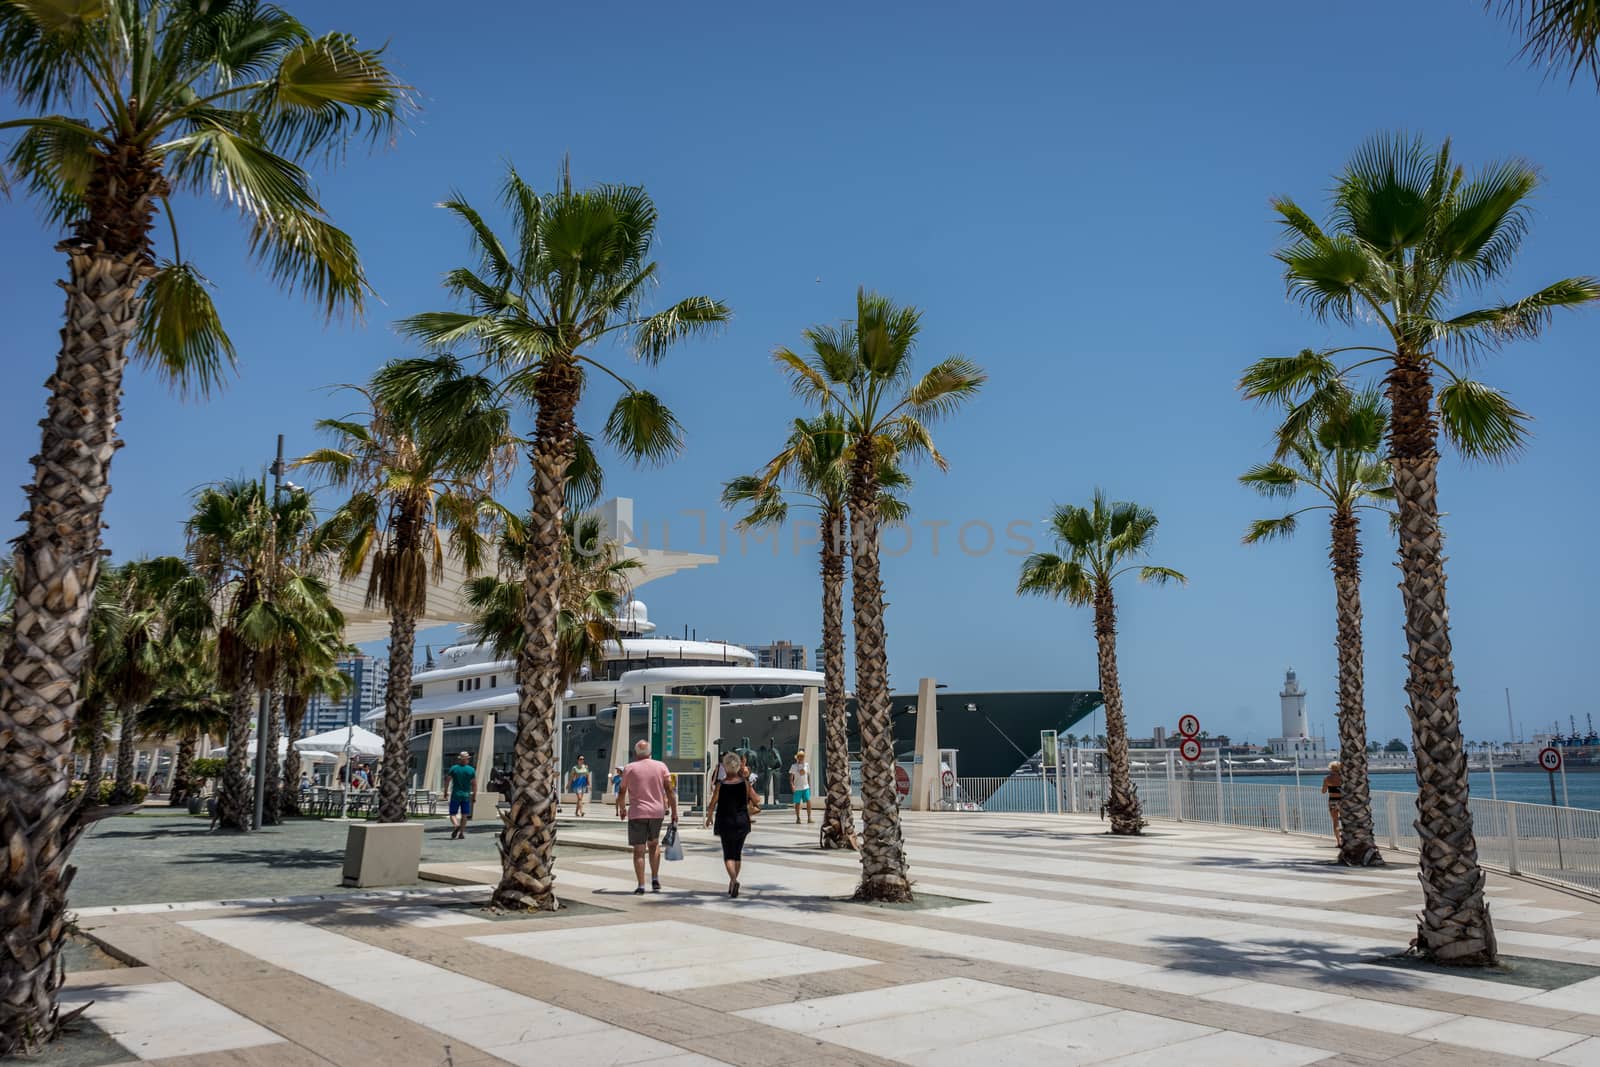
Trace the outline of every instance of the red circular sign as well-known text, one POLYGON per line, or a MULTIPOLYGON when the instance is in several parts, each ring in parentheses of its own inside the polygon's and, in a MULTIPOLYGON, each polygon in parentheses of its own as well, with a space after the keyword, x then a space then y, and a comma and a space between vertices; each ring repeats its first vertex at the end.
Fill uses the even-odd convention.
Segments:
POLYGON ((953 787, 955 783, 955 776, 951 770, 947 769, 942 772, 942 784, 947 788, 953 787))
POLYGON ((1547 771, 1553 773, 1559 771, 1562 765, 1562 755, 1559 750, 1553 747, 1545 747, 1538 753, 1538 761, 1541 767, 1547 771))
POLYGON ((899 764, 895 764, 895 784, 897 793, 902 797, 908 796, 910 792, 910 778, 906 771, 899 764))
POLYGON ((1199 760, 1202 754, 1202 747, 1199 741, 1192 737, 1185 737, 1179 745, 1179 755, 1185 760, 1191 762, 1199 760))
POLYGON ((1200 730, 1200 720, 1193 714, 1185 714, 1178 720, 1178 731, 1182 737, 1194 737, 1198 735, 1200 730))

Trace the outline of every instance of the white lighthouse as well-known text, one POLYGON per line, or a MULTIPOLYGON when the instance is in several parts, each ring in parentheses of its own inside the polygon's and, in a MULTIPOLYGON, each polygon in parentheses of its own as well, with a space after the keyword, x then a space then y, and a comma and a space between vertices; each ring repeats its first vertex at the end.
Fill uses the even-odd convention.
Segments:
POLYGON ((1306 711, 1307 692, 1298 681, 1295 671, 1292 666, 1287 669, 1283 687, 1279 692, 1282 736, 1269 739, 1269 748, 1275 755, 1296 756, 1303 760, 1317 761, 1327 757, 1325 738, 1311 736, 1306 711))
POLYGON ((1281 721, 1282 736, 1289 738, 1309 736, 1309 732, 1305 709, 1306 703, 1306 692, 1297 679, 1296 673, 1292 666, 1287 669, 1284 686, 1280 693, 1281 721))

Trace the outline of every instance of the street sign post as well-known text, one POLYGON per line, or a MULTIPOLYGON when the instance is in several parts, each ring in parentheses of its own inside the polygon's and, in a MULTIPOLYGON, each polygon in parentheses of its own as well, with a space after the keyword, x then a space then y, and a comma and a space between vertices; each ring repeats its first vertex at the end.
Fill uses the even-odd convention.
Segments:
POLYGON ((1187 738, 1197 737, 1200 731, 1200 720, 1193 713, 1182 715, 1178 721, 1178 731, 1181 736, 1187 738))
POLYGON ((1179 755, 1186 761, 1191 763, 1200 760, 1202 753, 1202 745, 1195 737, 1185 737, 1179 744, 1179 755))
MULTIPOLYGON (((1547 771, 1549 783, 1552 807, 1557 806, 1555 779, 1556 773, 1562 769, 1563 759, 1560 751, 1553 747, 1545 747, 1539 753, 1537 758, 1540 766, 1547 771)), ((1564 858, 1562 854, 1561 829, 1561 820, 1562 812, 1555 812, 1555 839, 1558 855, 1558 869, 1564 868, 1564 858)))

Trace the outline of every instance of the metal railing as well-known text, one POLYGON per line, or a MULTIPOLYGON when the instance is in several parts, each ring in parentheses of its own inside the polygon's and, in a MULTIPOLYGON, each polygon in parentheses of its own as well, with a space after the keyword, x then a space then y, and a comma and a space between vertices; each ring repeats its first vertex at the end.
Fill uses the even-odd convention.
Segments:
MULTIPOLYGON (((1547 880, 1592 894, 1600 893, 1600 811, 1475 797, 1469 799, 1480 862, 1488 867, 1547 880)), ((1135 767, 1134 778, 1144 816, 1333 838, 1333 827, 1327 797, 1314 787, 1231 781, 1211 773, 1188 774, 1184 768, 1135 767)), ((942 809, 1033 814, 1100 811, 1109 786, 1101 752, 1078 750, 1058 768, 1006 778, 962 778, 942 789, 942 809)), ((1382 847, 1418 852, 1416 794, 1378 790, 1371 792, 1375 836, 1382 847)))

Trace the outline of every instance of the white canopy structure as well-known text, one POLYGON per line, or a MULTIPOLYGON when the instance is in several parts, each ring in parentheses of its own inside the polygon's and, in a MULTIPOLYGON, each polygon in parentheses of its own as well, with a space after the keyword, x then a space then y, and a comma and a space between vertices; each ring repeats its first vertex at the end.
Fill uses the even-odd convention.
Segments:
POLYGON ((381 737, 359 726, 353 726, 333 730, 303 738, 295 742, 296 749, 302 752, 320 750, 336 753, 342 753, 347 750, 354 756, 365 757, 375 757, 383 755, 384 744, 381 737))
MULTIPOLYGON (((641 567, 628 573, 634 588, 678 572, 718 562, 718 556, 663 548, 638 547, 639 543, 649 544, 652 530, 634 524, 632 499, 612 498, 595 509, 602 522, 605 537, 622 545, 623 556, 640 561, 641 567)), ((354 644, 387 639, 389 631, 389 614, 382 605, 366 606, 366 595, 370 574, 370 563, 361 574, 347 581, 330 574, 332 602, 345 614, 345 638, 354 644)), ((472 618, 462 589, 471 575, 456 557, 447 555, 443 577, 428 587, 428 614, 416 621, 418 629, 471 622, 472 618)), ((703 519, 699 530, 687 520, 680 535, 683 541, 705 540, 703 519)), ((670 530, 663 528, 659 540, 668 543, 670 530)))
MULTIPOLYGON (((301 748, 297 743, 296 748, 303 760, 314 763, 334 762, 339 758, 331 752, 301 748)), ((288 745, 288 738, 280 736, 278 750, 279 759, 287 757, 288 745)), ((217 746, 208 753, 211 758, 225 758, 227 751, 226 746, 217 746)), ((257 750, 257 743, 253 737, 247 744, 247 755, 253 759, 257 750)))

